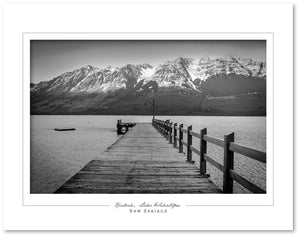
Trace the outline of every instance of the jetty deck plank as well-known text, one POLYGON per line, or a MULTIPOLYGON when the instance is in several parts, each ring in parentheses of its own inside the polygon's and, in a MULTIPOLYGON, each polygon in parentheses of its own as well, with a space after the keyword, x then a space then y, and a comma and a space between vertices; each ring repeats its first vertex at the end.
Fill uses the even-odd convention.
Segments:
POLYGON ((193 164, 186 162, 186 156, 177 151, 151 124, 137 124, 98 157, 91 161, 82 169, 56 191, 56 193, 155 193, 220 193, 221 191, 205 176, 201 176, 198 168, 193 164))

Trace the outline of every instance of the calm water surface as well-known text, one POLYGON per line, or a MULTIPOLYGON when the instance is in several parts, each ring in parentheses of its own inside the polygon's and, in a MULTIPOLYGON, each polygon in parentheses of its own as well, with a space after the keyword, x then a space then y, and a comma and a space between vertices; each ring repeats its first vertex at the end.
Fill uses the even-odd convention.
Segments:
MULTIPOLYGON (((127 122, 151 122, 152 116, 77 116, 31 116, 31 164, 30 177, 31 193, 52 193, 90 161, 96 157, 109 146, 119 137, 116 133, 115 129, 117 120, 120 119, 127 122), (60 132, 54 131, 54 128, 61 128, 64 127, 74 127, 77 131, 60 132)), ((266 117, 244 117, 180 116, 159 116, 158 119, 171 119, 171 121, 184 124, 184 128, 188 125, 193 125, 193 131, 198 131, 202 128, 207 127, 208 131, 208 135, 221 138, 228 133, 235 132, 235 141, 239 143, 262 151, 266 150, 266 117)), ((261 187, 265 189, 266 181, 266 167, 260 163, 235 154, 235 170, 261 187)), ((208 165, 207 171, 211 176, 212 181, 220 187, 222 186, 222 174, 212 166, 208 165)), ((223 151, 221 148, 208 144, 208 154, 212 156, 221 163, 223 151)), ((248 191, 236 184, 234 186, 234 192, 239 193, 244 193, 248 191)), ((193 158, 198 166, 199 157, 193 154, 193 158)), ((195 147, 199 146, 196 139, 193 143, 195 147)))

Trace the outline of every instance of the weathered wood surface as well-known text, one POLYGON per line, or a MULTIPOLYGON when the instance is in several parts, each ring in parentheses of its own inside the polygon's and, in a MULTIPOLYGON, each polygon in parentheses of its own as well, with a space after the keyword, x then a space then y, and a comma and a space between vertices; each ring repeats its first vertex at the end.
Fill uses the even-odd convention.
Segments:
POLYGON ((150 124, 138 124, 122 137, 98 157, 90 162, 80 171, 56 191, 56 193, 154 193, 220 193, 221 191, 205 176, 201 176, 198 168, 193 164, 186 162, 186 156, 174 149, 172 144, 169 144, 166 138, 162 135, 150 124))

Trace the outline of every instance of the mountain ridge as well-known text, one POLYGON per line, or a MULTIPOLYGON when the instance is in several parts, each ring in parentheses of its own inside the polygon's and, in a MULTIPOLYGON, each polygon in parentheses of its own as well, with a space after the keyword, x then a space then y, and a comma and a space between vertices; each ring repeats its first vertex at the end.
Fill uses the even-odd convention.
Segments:
POLYGON ((231 73, 244 76, 262 78, 266 76, 266 66, 265 62, 258 62, 251 59, 243 59, 239 57, 227 57, 211 59, 208 57, 202 57, 196 64, 194 59, 180 57, 174 60, 167 61, 154 67, 147 63, 141 64, 128 64, 121 67, 108 66, 102 69, 89 65, 80 68, 73 71, 64 73, 56 77, 49 81, 44 81, 34 85, 31 89, 35 91, 43 90, 47 87, 46 91, 53 91, 65 84, 64 88, 58 89, 58 91, 65 92, 104 92, 116 90, 122 88, 132 87, 141 80, 145 78, 145 83, 151 81, 156 81, 159 86, 182 86, 182 84, 188 84, 192 89, 197 89, 199 81, 206 81, 209 77, 222 74, 227 75, 231 73))
MULTIPOLYGON (((198 60, 190 58, 179 57, 173 60, 169 60, 156 66, 145 63, 141 64, 127 64, 120 67, 108 66, 101 69, 91 65, 87 65, 70 72, 66 72, 48 81, 44 81, 37 84, 30 84, 31 96, 31 114, 38 114, 74 114, 78 113, 107 114, 121 111, 131 113, 144 113, 143 109, 140 105, 145 99, 164 98, 168 103, 162 113, 185 111, 181 113, 201 114, 214 112, 227 113, 224 109, 219 109, 219 101, 203 110, 203 101, 208 101, 209 96, 217 96, 222 97, 230 95, 247 95, 255 93, 262 94, 261 98, 255 94, 258 110, 254 114, 265 115, 266 67, 266 63, 256 61, 252 59, 228 55, 221 58, 215 58, 203 57, 198 60), (171 104, 176 101, 177 107, 171 104), (197 112, 189 112, 189 108, 197 112), (119 108, 121 103, 123 107, 119 108)), ((241 114, 240 109, 244 110, 240 104, 233 114, 241 114)), ((245 114, 251 114, 250 108, 245 114)))

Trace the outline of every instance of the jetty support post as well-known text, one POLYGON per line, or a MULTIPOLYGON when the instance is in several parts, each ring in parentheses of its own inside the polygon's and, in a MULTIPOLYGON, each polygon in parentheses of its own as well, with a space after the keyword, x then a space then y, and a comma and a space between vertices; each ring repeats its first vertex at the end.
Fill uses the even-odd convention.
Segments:
POLYGON ((154 119, 155 123, 154 121, 155 126, 158 130, 161 134, 161 125, 162 127, 161 122, 160 124, 157 120, 157 123, 154 119))
POLYGON ((155 102, 154 98, 152 103, 153 109, 153 121, 155 118, 155 102))
POLYGON ((176 148, 177 146, 177 123, 174 123, 173 128, 173 147, 176 148))
POLYGON ((167 122, 169 121, 165 120, 167 121, 164 121, 163 133, 164 137, 166 133, 167 122))
POLYGON ((172 141, 172 124, 174 123, 170 122, 169 125, 169 142, 171 145, 172 141))
POLYGON ((192 161, 192 152, 190 147, 192 144, 192 134, 191 136, 190 132, 192 129, 192 125, 190 125, 189 127, 188 125, 187 132, 187 161, 192 161))
POLYGON ((233 179, 232 179, 230 174, 230 170, 232 170, 234 166, 234 152, 230 150, 229 151, 229 146, 230 142, 234 142, 234 133, 230 133, 232 134, 224 135, 224 162, 223 181, 223 193, 233 193, 233 179))
POLYGON ((183 134, 182 127, 183 129, 183 124, 180 124, 179 129, 179 153, 183 153, 183 146, 182 142, 183 138, 183 134))
POLYGON ((208 134, 207 133, 207 128, 205 128, 200 130, 200 163, 199 161, 200 165, 200 175, 202 175, 206 174, 206 159, 205 161, 204 156, 207 152, 207 141, 204 140, 204 135, 208 134))
POLYGON ((170 119, 168 119, 167 121, 166 119, 165 131, 165 135, 166 139, 170 138, 168 137, 169 131, 169 127, 170 119))
POLYGON ((121 134, 121 124, 120 126, 121 121, 119 120, 117 120, 117 134, 121 134))

